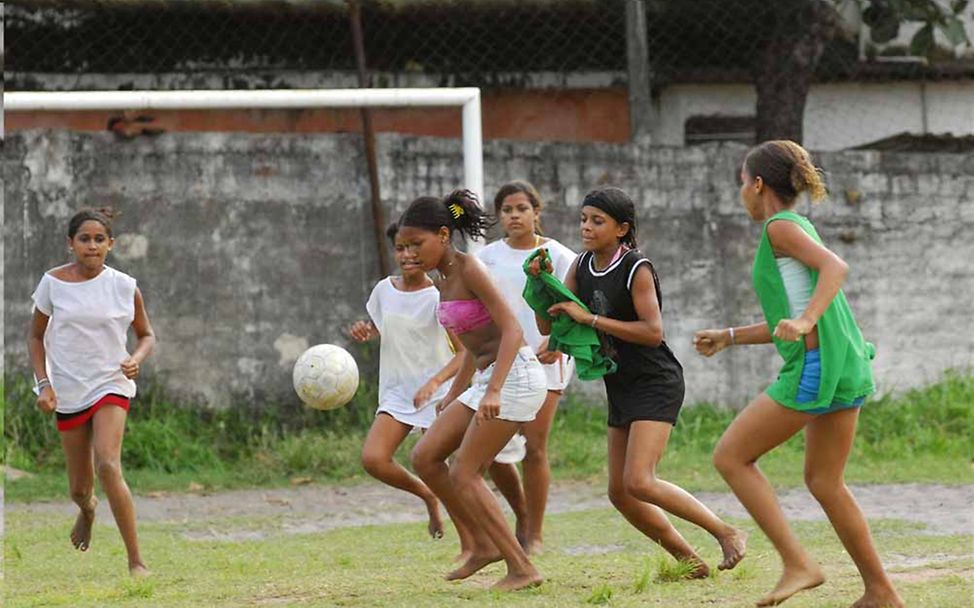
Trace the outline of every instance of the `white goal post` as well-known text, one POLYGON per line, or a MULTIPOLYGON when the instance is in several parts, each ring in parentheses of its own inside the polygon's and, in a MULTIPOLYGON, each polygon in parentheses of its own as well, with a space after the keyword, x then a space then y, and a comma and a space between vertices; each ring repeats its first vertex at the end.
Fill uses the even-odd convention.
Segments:
POLYGON ((3 110, 7 112, 28 111, 214 110, 229 109, 300 109, 330 107, 352 108, 373 107, 462 107, 462 142, 464 169, 464 187, 477 194, 483 205, 484 188, 480 89, 473 87, 459 88, 324 89, 250 90, 124 91, 16 92, 3 92, 3 110))

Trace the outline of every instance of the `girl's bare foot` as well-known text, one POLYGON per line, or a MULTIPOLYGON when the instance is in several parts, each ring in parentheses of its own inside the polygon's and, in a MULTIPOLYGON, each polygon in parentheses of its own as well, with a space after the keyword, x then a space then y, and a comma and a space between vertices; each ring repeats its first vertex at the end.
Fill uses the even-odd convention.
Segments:
POLYGON ((759 600, 756 605, 760 607, 773 606, 780 604, 798 592, 816 587, 825 582, 825 575, 817 565, 812 565, 802 569, 786 569, 775 588, 768 594, 759 600))
POLYGON ((446 580, 450 581, 463 579, 472 575, 490 564, 501 560, 502 556, 498 553, 489 555, 482 555, 472 554, 460 567, 446 575, 446 580))
POLYGON ((905 608, 905 603, 894 589, 889 588, 887 589, 872 591, 868 591, 858 600, 852 604, 852 608, 905 608))
POLYGON ((443 537, 444 533, 443 522, 440 513, 439 504, 435 498, 430 502, 426 503, 429 518, 428 527, 428 532, 433 539, 439 539, 443 537))
POLYGON ((147 577, 151 575, 151 573, 147 567, 141 562, 137 562, 129 565, 129 571, 131 576, 135 578, 143 578, 147 577))
POLYGON ((473 555, 473 551, 471 550, 461 548, 461 552, 452 559, 453 563, 463 563, 469 560, 473 555))
POLYGON ((533 567, 530 571, 520 574, 509 573, 503 578, 492 586, 492 590, 499 591, 512 591, 539 586, 545 580, 533 567))
POLYGON ((96 498, 92 496, 88 506, 81 508, 70 536, 71 543, 77 549, 83 552, 89 549, 96 508, 98 502, 96 498))
POLYGON ((710 569, 702 560, 689 560, 687 563, 695 568, 687 574, 686 578, 691 580, 696 579, 704 579, 710 576, 710 569))
POLYGON ((730 570, 736 566, 746 554, 747 533, 742 530, 734 528, 732 532, 724 536, 717 538, 723 553, 723 560, 718 566, 718 570, 730 570))

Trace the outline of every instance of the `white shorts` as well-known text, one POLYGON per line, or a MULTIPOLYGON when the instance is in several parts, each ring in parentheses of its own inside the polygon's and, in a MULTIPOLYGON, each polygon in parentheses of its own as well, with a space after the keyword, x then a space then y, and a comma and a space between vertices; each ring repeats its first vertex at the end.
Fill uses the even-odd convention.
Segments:
POLYGON ((386 397, 385 401, 381 402, 377 410, 376 415, 383 413, 387 414, 402 424, 414 427, 414 429, 429 429, 436 417, 436 403, 439 398, 433 398, 422 408, 417 410, 411 400, 406 400, 394 394, 386 397))
POLYGON ((495 457, 493 461, 504 464, 514 464, 522 461, 526 455, 526 439, 521 433, 516 433, 511 439, 501 450, 495 457))
POLYGON ((574 373, 575 363, 573 358, 563 354, 559 361, 549 364, 542 364, 547 378, 547 391, 563 391, 568 385, 574 373))
MULTIPOLYGON (((522 346, 517 353, 501 391, 501 406, 498 418, 515 422, 528 422, 533 420, 543 404, 548 388, 547 378, 542 366, 530 347, 522 346)), ((493 363, 475 374, 471 386, 457 400, 476 412, 485 393, 495 366, 493 363)))

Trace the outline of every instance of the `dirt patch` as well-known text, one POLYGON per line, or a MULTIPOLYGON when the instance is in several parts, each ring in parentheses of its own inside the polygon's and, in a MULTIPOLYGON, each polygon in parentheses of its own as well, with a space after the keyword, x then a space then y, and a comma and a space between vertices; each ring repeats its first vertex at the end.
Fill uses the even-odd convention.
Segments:
MULTIPOLYGON (((376 482, 349 486, 323 486, 311 485, 271 490, 243 490, 209 494, 160 494, 136 497, 139 521, 184 523, 192 528, 184 534, 196 540, 254 540, 275 534, 306 534, 344 527, 425 521, 425 510, 420 499, 376 482), (274 524, 259 530, 235 531, 226 520, 256 518, 272 520, 274 524), (201 521, 211 525, 199 526, 201 521)), ((974 487, 918 484, 856 486, 851 488, 869 519, 894 519, 922 524, 928 534, 974 534, 974 487)), ((552 487, 549 502, 549 513, 563 513, 610 507, 604 487, 586 483, 559 483, 552 487)), ((795 521, 822 521, 826 519, 823 510, 804 488, 781 491, 780 500, 788 518, 795 521)), ((746 519, 748 514, 732 494, 723 492, 700 492, 696 496, 718 514, 746 519)), ((71 517, 76 507, 67 501, 6 505, 10 511, 29 510, 35 514, 56 513, 71 517)), ((98 516, 103 524, 112 521, 107 501, 101 501, 98 516)))
POLYGON ((918 583, 927 582, 938 579, 953 576, 958 576, 970 580, 974 573, 974 569, 970 568, 943 568, 941 569, 929 568, 908 571, 904 572, 893 572, 889 574, 890 578, 897 582, 918 583))

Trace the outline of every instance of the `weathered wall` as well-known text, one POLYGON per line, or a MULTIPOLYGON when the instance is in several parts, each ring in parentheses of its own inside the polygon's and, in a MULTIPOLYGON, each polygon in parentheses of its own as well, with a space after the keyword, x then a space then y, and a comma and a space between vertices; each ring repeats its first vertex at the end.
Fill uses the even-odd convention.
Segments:
MULTIPOLYGON (((377 276, 367 201, 368 186, 359 137, 352 135, 279 135, 173 134, 121 143, 106 134, 27 131, 8 136, 4 153, 5 206, 6 356, 8 370, 26 368, 24 336, 31 290, 45 269, 67 260, 63 235, 67 218, 82 204, 111 204, 123 211, 111 264, 139 278, 160 343, 148 371, 175 392, 202 397, 213 405, 227 405, 242 397, 255 402, 291 400, 290 365, 306 344, 345 341, 339 329, 364 314, 364 302, 377 276)), ((551 200, 544 219, 547 233, 577 248, 577 203, 589 188, 610 183, 630 191, 639 206, 640 242, 657 264, 663 285, 667 338, 686 368, 689 402, 711 400, 738 407, 773 378, 779 362, 770 346, 724 352, 708 362, 692 352, 689 339, 696 328, 757 321, 760 313, 748 281, 758 231, 739 207, 734 179, 744 148, 715 146, 682 149, 606 144, 586 145, 491 142, 484 151, 488 193, 510 177, 528 178, 551 200)), ((835 200, 810 212, 824 238, 853 267, 846 291, 866 335, 880 347, 875 368, 883 389, 900 389, 934 380, 946 369, 974 364, 969 303, 973 293, 974 156, 845 152, 823 154, 817 158, 828 172, 835 200)), ((418 194, 443 193, 461 183, 460 145, 454 140, 380 136, 381 187, 392 217, 418 194)))

